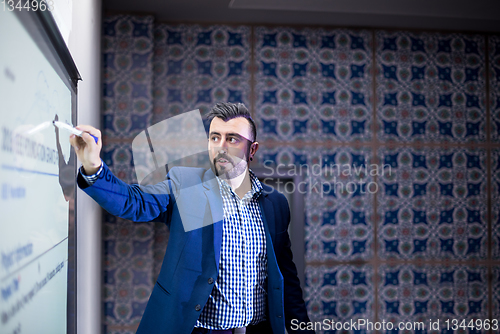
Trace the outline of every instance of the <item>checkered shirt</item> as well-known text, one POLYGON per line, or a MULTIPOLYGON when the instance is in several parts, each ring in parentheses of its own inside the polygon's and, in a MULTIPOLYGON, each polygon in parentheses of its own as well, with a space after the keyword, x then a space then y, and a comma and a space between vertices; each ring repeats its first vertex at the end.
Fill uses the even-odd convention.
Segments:
POLYGON ((225 329, 236 328, 258 323, 265 320, 266 296, 265 284, 267 275, 267 262, 264 226, 259 205, 258 198, 263 190, 261 183, 250 170, 252 189, 241 199, 233 191, 224 180, 217 178, 222 195, 224 212, 222 241, 219 266, 219 274, 207 303, 203 309, 195 327, 201 327, 209 329, 225 329))

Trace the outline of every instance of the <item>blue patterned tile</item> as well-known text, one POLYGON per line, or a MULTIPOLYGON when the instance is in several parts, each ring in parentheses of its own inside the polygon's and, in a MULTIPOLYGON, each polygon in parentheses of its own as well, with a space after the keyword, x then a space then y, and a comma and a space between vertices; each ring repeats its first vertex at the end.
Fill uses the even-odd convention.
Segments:
POLYGON ((334 152, 327 150, 317 150, 310 152, 308 165, 310 169, 307 179, 309 191, 306 195, 306 202, 309 209, 308 218, 306 222, 306 240, 305 255, 307 261, 368 259, 373 256, 372 243, 373 243, 372 230, 373 194, 376 186, 370 173, 372 169, 371 158, 371 150, 367 149, 358 150, 350 148, 337 148, 334 152))
POLYGON ((255 57, 258 68, 256 75, 256 111, 263 137, 267 139, 292 140, 297 139, 332 139, 345 141, 360 140, 366 141, 371 139, 370 127, 371 123, 370 101, 371 35, 368 31, 359 31, 340 29, 325 30, 305 28, 301 29, 256 27, 255 57))
POLYGON ((485 259, 487 255, 487 232, 486 151, 480 150, 452 149, 454 150, 432 149, 419 150, 408 148, 395 150, 379 149, 379 159, 385 165, 379 179, 378 213, 379 219, 378 224, 379 256, 385 259, 391 258, 412 259, 485 259))
POLYGON ((379 318, 391 323, 396 327, 400 323, 413 322, 421 322, 425 328, 421 331, 403 331, 403 333, 448 333, 446 319, 451 328, 453 318, 461 322, 464 318, 468 322, 473 319, 487 319, 489 310, 487 293, 488 289, 488 276, 486 267, 449 266, 383 265, 379 268, 379 318), (439 330, 431 330, 429 326, 430 318, 434 322, 439 321, 439 330))
POLYGON ((250 28, 243 26, 236 27, 224 26, 218 26, 202 27, 198 25, 179 25, 157 24, 155 28, 154 43, 154 65, 153 122, 155 123, 171 116, 199 108, 202 113, 207 112, 215 103, 224 101, 235 102, 242 102, 250 109, 250 73, 249 69, 250 63, 250 28))
POLYGON ((376 35, 377 43, 377 95, 378 137, 384 141, 411 142, 415 141, 466 142, 478 142, 486 140, 485 87, 485 68, 484 37, 477 35, 395 32, 378 31, 376 35))
POLYGON ((500 36, 489 36, 489 48, 490 46, 489 55, 489 65, 490 93, 491 127, 492 130, 491 135, 491 140, 497 142, 500 140, 500 36))
POLYGON ((493 294, 492 299, 492 315, 493 319, 499 319, 500 317, 500 270, 498 267, 494 267, 493 269, 492 267, 492 290, 493 294))
MULTIPOLYGON (((120 15, 104 18, 103 25, 103 122, 102 130, 104 146, 102 152, 102 159, 113 171, 117 177, 129 183, 136 181, 131 148, 132 139, 151 124, 152 107, 153 61, 153 16, 139 17, 120 15)), ((151 226, 144 224, 140 225, 103 213, 104 261, 103 271, 104 279, 104 310, 107 333, 115 326, 129 326, 139 322, 145 307, 144 299, 151 293, 152 272, 153 262, 152 255, 153 235, 151 226)))
MULTIPOLYGON (((372 280, 374 275, 372 266, 366 265, 360 266, 344 265, 332 267, 322 266, 317 267, 309 266, 306 269, 306 282, 305 297, 307 301, 308 314, 312 322, 318 322, 326 320, 327 323, 353 320, 362 319, 374 319, 373 305, 374 297, 372 292, 373 288, 372 280)), ((326 331, 317 331, 318 334, 327 333, 335 333, 335 331, 326 331)), ((365 333, 364 330, 359 333, 365 333)))
POLYGON ((304 183, 289 189, 303 194, 306 208, 305 255, 307 261, 368 259, 373 256, 372 244, 373 240, 372 231, 373 193, 377 186, 369 174, 373 169, 371 162, 371 150, 367 149, 339 148, 333 150, 313 149, 298 149, 290 147, 267 148, 263 147, 258 151, 255 166, 264 166, 266 170, 281 171, 288 167, 287 175, 291 174, 300 176, 304 183))
POLYGON ((106 17, 103 23, 103 115, 104 119, 103 136, 107 138, 116 138, 125 139, 136 135, 150 125, 152 108, 151 99, 152 86, 153 30, 153 16, 138 17, 125 15, 106 17))
POLYGON ((492 251, 492 257, 495 261, 500 259, 500 149, 492 149, 491 154, 491 172, 492 178, 491 183, 492 223, 492 239, 491 243, 492 251))
POLYGON ((104 222, 104 237, 106 241, 104 245, 104 295, 103 299, 108 307, 104 308, 108 326, 125 325, 139 322, 152 289, 151 285, 153 261, 151 240, 153 235, 152 225, 146 224, 137 224, 121 218, 112 217, 110 222, 104 222))

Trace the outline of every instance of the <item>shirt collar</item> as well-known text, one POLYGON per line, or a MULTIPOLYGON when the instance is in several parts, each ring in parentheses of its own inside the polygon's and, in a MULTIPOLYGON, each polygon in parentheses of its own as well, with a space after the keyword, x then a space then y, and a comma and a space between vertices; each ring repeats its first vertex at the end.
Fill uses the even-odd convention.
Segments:
MULTIPOLYGON (((244 198, 256 198, 260 196, 263 191, 263 187, 260 181, 251 169, 249 169, 249 174, 251 183, 251 187, 250 196, 249 193, 245 194, 244 198)), ((224 180, 217 176, 217 180, 221 189, 221 190, 226 191, 235 195, 232 189, 225 180, 224 180)))

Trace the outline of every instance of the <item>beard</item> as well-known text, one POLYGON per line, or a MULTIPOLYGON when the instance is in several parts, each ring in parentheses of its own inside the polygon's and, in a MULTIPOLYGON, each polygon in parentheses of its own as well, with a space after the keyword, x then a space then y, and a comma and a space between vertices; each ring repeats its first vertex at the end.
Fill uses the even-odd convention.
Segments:
POLYGON ((212 167, 216 176, 226 179, 232 179, 237 177, 243 174, 246 170, 248 163, 246 156, 242 158, 234 158, 225 153, 220 153, 213 159, 212 163, 212 167))

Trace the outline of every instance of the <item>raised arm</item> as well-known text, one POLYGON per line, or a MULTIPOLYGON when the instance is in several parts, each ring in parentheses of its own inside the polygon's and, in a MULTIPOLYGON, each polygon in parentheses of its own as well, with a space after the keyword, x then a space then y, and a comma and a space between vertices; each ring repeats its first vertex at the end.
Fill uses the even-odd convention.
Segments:
POLYGON ((102 147, 101 132, 93 127, 85 125, 79 125, 78 129, 85 131, 81 137, 73 135, 70 138, 71 145, 73 146, 82 166, 78 174, 77 181, 79 187, 90 196, 103 208, 110 213, 117 216, 139 222, 150 221, 158 217, 161 213, 166 211, 172 194, 175 195, 175 182, 172 180, 167 180, 151 186, 129 185, 117 178, 102 161, 100 157, 100 152, 102 147), (88 182, 84 175, 89 176, 94 176, 92 181, 88 182), (89 133, 98 138, 97 144, 89 133))

